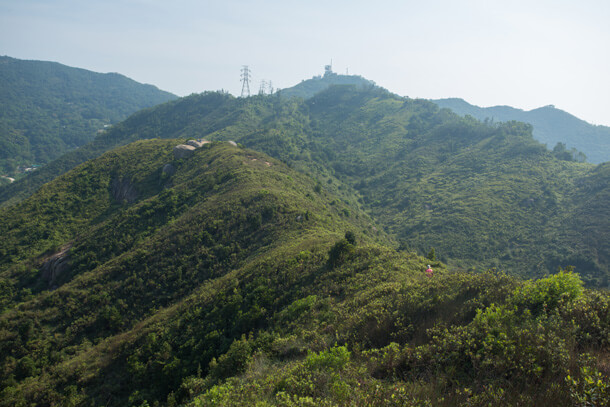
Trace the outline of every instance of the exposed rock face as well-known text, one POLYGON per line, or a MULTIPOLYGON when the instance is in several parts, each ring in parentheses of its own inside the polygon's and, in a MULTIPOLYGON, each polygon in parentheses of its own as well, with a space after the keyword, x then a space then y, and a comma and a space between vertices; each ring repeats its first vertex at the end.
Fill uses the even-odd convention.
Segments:
POLYGON ((211 143, 210 141, 204 140, 189 140, 185 143, 188 145, 192 146, 196 148, 199 148, 206 144, 211 143))
POLYGON ((135 201, 138 197, 138 193, 134 185, 129 178, 124 177, 122 178, 114 178, 111 182, 111 192, 115 200, 121 202, 125 201, 131 203, 135 201))
POLYGON ((196 149, 196 147, 189 145, 184 144, 180 144, 180 145, 175 146, 173 151, 175 159, 181 159, 186 158, 191 156, 196 149))
POLYGON ((168 163, 169 164, 164 165, 162 172, 169 175, 173 175, 174 174, 176 170, 174 166, 173 165, 168 163))
POLYGON ((49 257, 43 264, 41 268, 41 278, 48 283, 49 288, 56 288, 59 277, 69 269, 69 257, 67 252, 71 247, 71 245, 67 245, 58 252, 49 257))
POLYGON ((173 151, 175 159, 181 159, 190 157, 196 149, 200 148, 204 145, 210 143, 210 141, 199 139, 201 140, 187 140, 186 144, 182 144, 175 146, 173 151))

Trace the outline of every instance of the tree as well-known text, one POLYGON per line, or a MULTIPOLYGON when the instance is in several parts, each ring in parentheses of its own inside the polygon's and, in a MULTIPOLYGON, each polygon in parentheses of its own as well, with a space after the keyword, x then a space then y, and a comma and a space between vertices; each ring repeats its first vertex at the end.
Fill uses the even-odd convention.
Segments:
POLYGON ((347 231, 345 234, 345 238, 350 244, 355 245, 356 245, 356 239, 355 235, 353 231, 347 231))

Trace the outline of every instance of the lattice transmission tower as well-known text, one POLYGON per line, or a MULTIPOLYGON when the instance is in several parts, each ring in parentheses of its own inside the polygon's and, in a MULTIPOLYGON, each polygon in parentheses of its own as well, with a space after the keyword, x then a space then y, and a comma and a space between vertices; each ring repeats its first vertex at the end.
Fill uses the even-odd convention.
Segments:
POLYGON ((249 83, 251 76, 250 71, 247 65, 243 65, 241 71, 241 80, 242 84, 241 97, 250 96, 250 90, 249 83))
POLYGON ((259 93, 259 95, 264 95, 266 93, 267 89, 267 82, 264 80, 262 80, 260 84, 259 93))

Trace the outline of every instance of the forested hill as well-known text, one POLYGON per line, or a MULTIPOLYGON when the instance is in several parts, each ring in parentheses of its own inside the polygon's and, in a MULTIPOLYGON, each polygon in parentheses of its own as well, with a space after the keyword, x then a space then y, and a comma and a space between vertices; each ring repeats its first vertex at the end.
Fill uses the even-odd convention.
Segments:
MULTIPOLYGON (((0 344, 0 405, 43 404, 66 405, 60 397, 74 376, 82 374, 66 366, 91 358, 86 368, 92 375, 78 386, 89 386, 88 397, 104 405, 127 405, 127 395, 146 386, 146 393, 166 397, 185 378, 223 353, 243 334, 266 327, 275 313, 310 291, 309 282, 326 272, 326 255, 333 244, 340 242, 328 263, 339 265, 357 244, 388 241, 366 214, 344 203, 308 178, 270 157, 220 142, 205 145, 186 158, 177 158, 171 151, 184 140, 139 141, 90 161, 51 182, 20 205, 0 213, 0 324, 3 334, 0 344), (182 324, 195 322, 199 313, 203 319, 191 334, 197 345, 188 341, 175 343, 173 367, 149 366, 160 381, 147 379, 149 368, 133 370, 138 355, 134 352, 129 361, 120 354, 141 340, 147 341, 159 322, 173 330, 178 342, 182 324), (99 350, 92 344, 103 342, 119 348, 99 350), (4 335, 25 326, 24 336, 4 335), (180 318, 175 312, 181 309, 188 312, 180 318)), ((411 267, 422 267, 423 260, 417 259, 411 267)))
POLYGON ((487 119, 501 122, 515 120, 533 124, 533 136, 542 143, 546 144, 549 149, 557 148, 556 152, 561 153, 565 152, 569 154, 572 149, 578 150, 572 152, 576 161, 581 158, 578 152, 584 153, 588 162, 597 163, 610 161, 610 127, 592 125, 566 112, 551 106, 546 106, 528 111, 505 106, 498 106, 483 108, 472 105, 461 99, 455 98, 431 100, 442 108, 448 108, 460 115, 470 115, 482 121, 487 119), (561 142, 564 146, 556 146, 561 142))
POLYGON ((135 111, 174 99, 175 95, 162 91, 151 85, 143 85, 117 73, 102 74, 63 65, 53 62, 21 60, 0 55, 0 174, 13 175, 18 166, 28 166, 44 164, 92 140, 98 131, 109 125, 119 122, 135 111))
POLYGON ((207 138, 213 140, 232 140, 281 160, 296 169, 314 176, 322 187, 335 193, 352 206, 365 208, 404 247, 426 255, 433 247, 440 259, 461 270, 495 268, 530 277, 554 273, 558 268, 573 265, 589 285, 606 287, 608 283, 610 217, 607 184, 610 176, 604 167, 561 159, 532 138, 532 126, 518 122, 492 124, 461 117, 428 101, 398 97, 378 87, 332 86, 310 99, 285 98, 278 94, 241 98, 214 92, 190 96, 138 113, 99 136, 91 143, 61 158, 32 176, 12 185, 13 193, 27 194, 36 187, 37 177, 53 177, 82 162, 117 146, 141 139, 158 138, 207 138))
MULTIPOLYGON (((466 273, 447 268, 430 253, 427 258, 388 246, 391 242, 367 214, 330 191, 340 180, 314 179, 265 154, 220 141, 205 144, 185 155, 173 153, 183 139, 141 140, 113 150, 84 163, 52 181, 21 203, 0 212, 0 406, 341 406, 435 405, 444 406, 579 405, 610 402, 608 373, 610 301, 607 291, 584 290, 579 275, 565 271, 538 281, 523 281, 500 272, 466 273), (428 277, 424 271, 431 265, 435 275, 428 277)), ((267 98, 236 101, 242 110, 238 116, 265 112, 281 116, 283 125, 261 130, 284 136, 271 141, 289 143, 298 134, 318 146, 315 133, 300 132, 294 109, 288 117, 267 98)), ((382 94, 353 94, 351 104, 370 108, 383 102, 415 114, 411 103, 382 94)), ((321 103, 339 97, 349 102, 348 92, 329 93, 316 100, 317 108, 290 105, 314 116, 318 107, 335 118, 338 112, 321 103)), ((578 185, 593 194, 606 169, 599 167, 578 185)), ((467 134, 478 143, 494 143, 484 134, 467 134)), ((216 94, 190 98, 190 105, 195 105, 216 94)), ((237 131, 235 121, 218 131, 237 131)))
POLYGON ((304 80, 300 83, 292 87, 279 91, 282 97, 298 97, 306 99, 309 98, 333 85, 354 85, 360 88, 365 88, 375 86, 375 83, 360 76, 356 75, 344 75, 335 73, 331 71, 327 71, 323 76, 316 76, 308 80, 304 80))

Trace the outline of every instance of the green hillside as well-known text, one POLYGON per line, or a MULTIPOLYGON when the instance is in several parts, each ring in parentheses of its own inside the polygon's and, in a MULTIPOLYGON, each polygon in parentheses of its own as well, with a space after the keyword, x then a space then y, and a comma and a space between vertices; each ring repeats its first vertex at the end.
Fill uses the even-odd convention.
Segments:
POLYGON ((307 99, 325 90, 331 86, 340 85, 354 85, 362 89, 374 87, 375 83, 357 75, 343 75, 335 73, 331 71, 327 71, 323 76, 316 76, 308 80, 304 80, 295 86, 285 89, 279 91, 280 95, 287 98, 296 97, 307 99))
POLYGON ((66 172, 79 164, 96 157, 115 147, 128 144, 133 141, 158 137, 167 138, 180 137, 184 127, 197 123, 202 123, 204 131, 210 126, 216 125, 215 120, 226 120, 229 113, 224 103, 232 97, 217 93, 207 93, 200 96, 194 95, 169 102, 168 107, 159 106, 150 110, 143 110, 135 113, 127 119, 109 128, 90 142, 78 149, 69 152, 45 166, 12 184, 0 188, 0 202, 6 205, 15 203, 32 194, 45 183, 66 172))
MULTIPOLYGON (((432 405, 447 406, 572 405, 610 401, 608 374, 610 312, 608 292, 584 290, 579 275, 565 272, 537 281, 523 281, 499 272, 463 273, 415 253, 391 248, 392 241, 357 207, 332 193, 334 183, 320 182, 264 154, 223 142, 208 143, 185 158, 176 159, 172 149, 184 139, 138 141, 108 152, 62 175, 19 204, 0 211, 0 306, 0 406, 193 406, 432 405), (424 275, 429 263, 434 269, 434 277, 424 275)), ((605 176, 602 168, 578 185, 594 194, 589 187, 605 176)))
POLYGON ((138 139, 190 137, 237 141, 247 147, 264 152, 315 178, 319 184, 353 206, 363 208, 404 247, 426 255, 433 247, 440 260, 461 270, 483 270, 492 267, 526 277, 542 276, 573 264, 589 286, 608 287, 609 259, 608 234, 610 230, 607 199, 591 199, 592 195, 604 197, 609 175, 604 167, 561 159, 533 139, 531 126, 517 122, 490 124, 459 116, 428 101, 399 97, 377 87, 361 88, 345 85, 332 87, 306 100, 271 95, 243 99, 220 93, 193 95, 134 115, 78 150, 66 155, 35 174, 0 190, 5 200, 31 193, 41 182, 109 149, 138 139))
POLYGON ((141 84, 116 73, 102 74, 70 67, 52 62, 20 60, 0 55, 0 174, 11 175, 20 174, 16 168, 45 164, 67 152, 83 145, 90 141, 107 126, 117 123, 136 111, 177 98, 153 86, 141 84))
MULTIPOLYGON (((597 167, 558 159, 532 138, 531 127, 519 122, 490 125, 466 118, 460 118, 425 101, 399 98, 381 90, 362 91, 337 87, 308 100, 309 115, 316 118, 311 134, 322 150, 331 153, 331 167, 336 177, 357 189, 365 207, 370 209, 373 217, 406 246, 423 254, 434 248, 442 260, 460 269, 493 267, 530 277, 556 271, 558 266, 576 265, 575 251, 587 262, 578 262, 579 270, 593 284, 607 286, 608 278, 605 243, 587 240, 587 233, 575 234, 571 226, 575 220, 597 230, 597 237, 610 231, 607 215, 608 201, 602 200, 589 210, 582 208, 586 201, 584 190, 577 187, 597 167)), ((607 172, 600 172, 595 182, 601 190, 607 182, 607 172)))
POLYGON ((529 123, 533 126, 533 134, 535 139, 546 145, 550 149, 554 149, 559 142, 569 151, 573 149, 571 152, 576 160, 582 160, 583 156, 579 152, 584 153, 588 162, 599 163, 610 161, 610 128, 606 126, 598 126, 590 124, 566 112, 551 106, 546 106, 528 111, 505 106, 498 106, 483 108, 472 105, 461 99, 453 98, 447 99, 431 100, 441 108, 448 108, 460 115, 469 115, 480 120, 492 120, 498 122, 504 122, 514 120, 529 123))

